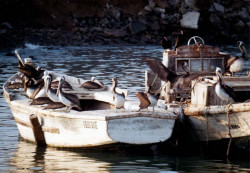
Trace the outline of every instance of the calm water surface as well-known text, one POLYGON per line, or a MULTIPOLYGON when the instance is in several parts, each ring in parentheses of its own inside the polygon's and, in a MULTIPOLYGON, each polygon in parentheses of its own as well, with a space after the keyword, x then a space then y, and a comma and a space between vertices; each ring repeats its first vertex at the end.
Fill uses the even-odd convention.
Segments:
MULTIPOLYGON (((145 150, 135 150, 118 150, 111 148, 104 150, 97 149, 87 150, 65 150, 48 147, 49 148, 37 148, 34 144, 23 141, 19 136, 18 130, 12 116, 8 106, 1 94, 0 97, 0 172, 220 172, 250 172, 250 166, 249 157, 240 158, 235 158, 229 161, 219 156, 208 159, 200 153, 186 155, 185 152, 176 154, 169 154, 166 152, 154 152, 149 148, 145 150)), ((143 57, 151 57, 161 59, 162 55, 162 49, 158 46, 119 46, 97 47, 37 47, 33 45, 28 45, 28 47, 18 50, 22 58, 33 56, 33 61, 42 68, 86 79, 90 79, 91 76, 95 76, 105 84, 111 84, 111 78, 115 76, 119 79, 118 87, 130 90, 130 95, 134 96, 137 91, 144 91, 144 70, 148 67, 141 61, 143 57)), ((1 92, 3 83, 12 75, 17 71, 18 58, 11 56, 5 56, 6 52, 0 52, 0 78, 1 92)), ((222 49, 235 55, 239 54, 237 49, 231 45, 222 49)), ((248 69, 250 68, 248 63, 248 69)))

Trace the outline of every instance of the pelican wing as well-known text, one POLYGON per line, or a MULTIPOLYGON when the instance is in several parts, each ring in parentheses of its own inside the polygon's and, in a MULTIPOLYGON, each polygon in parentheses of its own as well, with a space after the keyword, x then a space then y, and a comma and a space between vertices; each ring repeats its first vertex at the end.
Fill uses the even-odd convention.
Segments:
MULTIPOLYGON (((62 85, 63 88, 67 88, 72 90, 72 86, 66 81, 64 81, 64 83, 62 85)), ((59 82, 60 81, 55 80, 57 81, 52 81, 51 86, 52 88, 56 88, 57 90, 59 82)))
POLYGON ((148 58, 144 59, 144 60, 153 72, 158 75, 158 77, 162 80, 166 82, 170 81, 170 83, 174 83, 175 82, 177 78, 177 74, 166 67, 160 62, 157 60, 151 58, 148 58))
POLYGON ((234 61, 238 59, 238 58, 239 57, 235 56, 229 59, 228 60, 226 65, 226 69, 228 69, 234 62, 234 61))
POLYGON ((147 108, 151 103, 149 99, 148 98, 147 94, 146 94, 142 92, 139 92, 135 95, 140 99, 140 103, 139 107, 142 109, 147 108))
POLYGON ((227 85, 222 85, 221 85, 223 89, 224 87, 224 89, 235 102, 237 102, 238 98, 237 100, 237 95, 234 91, 233 88, 232 88, 227 85))
POLYGON ((68 93, 64 93, 65 98, 66 98, 74 104, 80 109, 81 109, 80 101, 76 95, 68 93))
POLYGON ((193 74, 188 75, 190 76, 185 77, 184 82, 184 87, 188 87, 191 83, 191 81, 201 76, 205 76, 210 74, 210 72, 208 71, 200 71, 202 72, 197 72, 193 74))

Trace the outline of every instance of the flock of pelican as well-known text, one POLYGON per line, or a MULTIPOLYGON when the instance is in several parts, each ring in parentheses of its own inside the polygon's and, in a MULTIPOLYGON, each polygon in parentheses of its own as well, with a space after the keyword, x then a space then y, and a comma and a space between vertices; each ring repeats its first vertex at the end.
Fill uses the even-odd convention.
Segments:
MULTIPOLYGON (((22 73, 24 77, 23 78, 24 91, 28 98, 32 99, 31 105, 38 104, 49 104, 46 108, 59 108, 66 107, 66 111, 70 111, 73 107, 79 111, 83 110, 82 109, 80 101, 76 95, 70 93, 64 92, 63 88, 70 90, 72 90, 72 86, 66 81, 64 76, 62 76, 55 78, 52 72, 44 71, 39 67, 35 68, 35 66, 27 62, 23 63, 21 58, 17 51, 15 52, 19 61, 18 71, 22 73)), ((178 75, 173 71, 164 66, 161 62, 155 59, 149 58, 145 58, 144 61, 156 75, 155 79, 158 77, 160 79, 165 82, 170 82, 172 87, 170 91, 173 93, 180 93, 186 88, 190 86, 192 80, 196 79, 200 76, 208 75, 210 73, 208 71, 198 72, 190 74, 187 68, 187 63, 184 62, 182 65, 183 70, 186 72, 184 75, 178 75)), ((233 90, 233 89, 226 85, 225 85, 221 69, 218 66, 216 69, 216 74, 218 79, 216 84, 215 91, 219 97, 223 100, 229 100, 232 102, 237 102, 237 96, 233 90)), ((159 90, 155 93, 152 93, 151 88, 155 80, 148 86, 146 92, 138 92, 136 95, 140 101, 139 110, 149 108, 147 107, 152 107, 154 113, 154 108, 157 104, 160 95, 159 90)), ((242 55, 241 57, 233 57, 229 59, 226 68, 226 72, 234 73, 241 70, 245 60, 247 60, 247 53, 243 42, 240 41, 237 43, 242 55)), ((125 98, 125 93, 118 93, 116 89, 118 82, 117 78, 114 77, 112 80, 112 84, 111 91, 113 94, 113 101, 116 109, 124 108, 125 98)), ((103 89, 105 88, 104 84, 95 79, 93 76, 90 81, 83 82, 80 87, 88 90, 103 89)))

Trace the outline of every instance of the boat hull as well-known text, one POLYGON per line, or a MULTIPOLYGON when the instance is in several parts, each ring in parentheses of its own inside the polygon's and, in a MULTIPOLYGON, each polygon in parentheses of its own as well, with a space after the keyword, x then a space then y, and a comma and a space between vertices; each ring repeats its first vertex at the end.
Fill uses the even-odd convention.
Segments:
MULTIPOLYGON (((91 119, 91 113, 85 117, 67 117, 62 111, 62 116, 59 117, 48 111, 33 110, 28 108, 24 109, 15 105, 10 105, 11 109, 19 131, 22 138, 30 141, 35 142, 35 139, 29 117, 33 114, 37 116, 42 128, 47 146, 48 145, 58 147, 68 147, 72 148, 77 147, 87 147, 96 146, 114 143, 139 144, 150 144, 164 141, 171 137, 174 125, 174 119, 165 119, 152 117, 141 114, 137 114, 136 116, 114 119, 103 120, 95 118, 91 119)), ((105 114, 105 111, 99 111, 99 114, 105 114)), ((86 115, 89 112, 85 112, 86 115)))
POLYGON ((212 106, 198 110, 200 108, 188 109, 184 110, 185 116, 186 114, 185 121, 184 130, 186 134, 186 138, 190 141, 209 141, 226 139, 230 139, 229 130, 230 127, 230 133, 232 138, 239 138, 246 137, 250 136, 250 117, 249 119, 250 111, 250 103, 243 103, 239 104, 233 104, 228 114, 227 109, 228 111, 228 105, 218 107, 216 106, 212 106), (228 115, 229 115, 230 121, 229 123, 228 115))

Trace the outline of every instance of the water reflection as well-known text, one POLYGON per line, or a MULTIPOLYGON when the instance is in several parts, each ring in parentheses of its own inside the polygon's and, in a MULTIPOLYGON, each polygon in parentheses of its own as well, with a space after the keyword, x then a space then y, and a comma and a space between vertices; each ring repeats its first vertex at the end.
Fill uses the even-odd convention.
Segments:
POLYGON ((137 153, 126 152, 117 150, 113 151, 91 150, 68 150, 58 149, 50 147, 46 148, 37 148, 36 145, 20 140, 18 143, 17 148, 9 162, 10 170, 12 172, 173 172, 186 171, 197 172, 234 171, 250 171, 250 169, 239 164, 234 164, 225 162, 222 160, 204 160, 197 157, 191 157, 187 158, 183 157, 174 157, 163 155, 148 155, 144 153, 139 154, 137 153))

